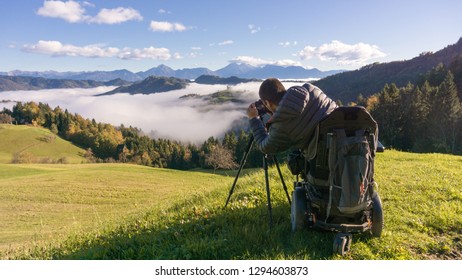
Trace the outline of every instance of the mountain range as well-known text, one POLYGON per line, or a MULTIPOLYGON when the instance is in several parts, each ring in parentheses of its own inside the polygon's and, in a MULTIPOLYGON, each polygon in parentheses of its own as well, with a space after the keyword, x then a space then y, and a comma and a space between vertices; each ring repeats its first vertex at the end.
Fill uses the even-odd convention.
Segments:
POLYGON ((150 76, 157 76, 170 77, 193 80, 200 76, 205 75, 224 77, 228 77, 235 76, 241 78, 247 78, 264 79, 270 77, 275 77, 283 79, 305 79, 312 78, 317 79, 321 78, 344 71, 344 70, 321 71, 315 68, 311 69, 307 69, 299 66, 286 66, 267 65, 259 67, 241 63, 231 63, 225 67, 215 71, 203 67, 195 68, 188 68, 175 70, 166 65, 162 64, 145 71, 141 71, 135 73, 125 69, 120 70, 108 71, 68 72, 46 71, 25 71, 17 70, 6 72, 0 72, 0 75, 7 76, 17 76, 40 77, 50 79, 90 80, 106 82, 111 80, 120 79, 131 82, 143 80, 150 76))

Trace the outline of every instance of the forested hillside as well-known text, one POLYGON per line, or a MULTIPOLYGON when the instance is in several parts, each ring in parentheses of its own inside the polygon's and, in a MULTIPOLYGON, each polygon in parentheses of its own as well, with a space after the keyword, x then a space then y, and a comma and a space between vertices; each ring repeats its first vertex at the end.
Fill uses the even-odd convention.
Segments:
POLYGON ((355 101, 358 95, 362 95, 366 97, 378 92, 387 84, 395 83, 398 87, 406 86, 409 82, 414 84, 422 82, 423 75, 441 63, 453 72, 456 84, 461 88, 462 80, 462 37, 458 42, 434 53, 428 52, 421 53, 419 56, 409 60, 386 63, 376 63, 366 66, 354 71, 349 71, 330 76, 315 82, 323 91, 335 100, 340 100, 344 103, 355 101))
MULTIPOLYGON (((442 64, 440 64, 421 79, 420 83, 416 84, 409 83, 404 87, 399 88, 394 84, 387 85, 378 93, 367 98, 359 97, 358 103, 368 108, 379 125, 379 137, 384 144, 401 150, 417 152, 435 152, 457 154, 462 154, 462 106, 461 102, 462 92, 456 85, 453 73, 442 64)), ((460 79, 460 68, 456 72, 460 79)))
POLYGON ((123 85, 113 90, 106 93, 99 95, 110 95, 118 93, 143 94, 149 94, 185 88, 189 81, 183 79, 163 77, 150 76, 142 81, 127 85, 123 85))

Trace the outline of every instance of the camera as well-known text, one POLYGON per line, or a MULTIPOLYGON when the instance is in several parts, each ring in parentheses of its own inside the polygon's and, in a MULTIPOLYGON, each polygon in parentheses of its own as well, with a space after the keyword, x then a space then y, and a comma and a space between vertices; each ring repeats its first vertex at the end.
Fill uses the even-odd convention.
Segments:
POLYGON ((268 110, 268 109, 264 104, 262 100, 261 99, 259 100, 254 103, 259 115, 261 116, 268 113, 269 114, 273 113, 272 112, 268 110))

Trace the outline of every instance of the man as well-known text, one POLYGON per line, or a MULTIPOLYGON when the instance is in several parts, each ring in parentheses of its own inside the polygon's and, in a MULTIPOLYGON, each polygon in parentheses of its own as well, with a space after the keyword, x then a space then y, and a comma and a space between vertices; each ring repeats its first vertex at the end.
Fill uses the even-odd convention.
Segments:
POLYGON ((264 154, 273 154, 284 151, 290 148, 295 148, 302 149, 306 159, 312 159, 315 155, 315 144, 317 136, 316 128, 320 120, 329 114, 337 107, 336 103, 324 94, 320 89, 309 83, 307 83, 302 86, 294 86, 286 90, 280 81, 274 78, 271 78, 264 81, 261 85, 259 91, 260 98, 268 110, 272 113, 270 132, 269 134, 263 124, 258 118, 258 112, 254 103, 249 106, 247 110, 251 129, 253 133, 256 145, 264 154))

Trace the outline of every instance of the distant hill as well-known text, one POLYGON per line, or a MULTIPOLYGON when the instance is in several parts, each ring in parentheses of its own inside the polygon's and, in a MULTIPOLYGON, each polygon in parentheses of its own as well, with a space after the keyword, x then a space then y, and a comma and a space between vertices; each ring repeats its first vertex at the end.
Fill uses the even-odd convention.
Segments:
POLYGON ((11 163, 14 157, 21 159, 25 162, 44 163, 78 163, 87 162, 84 157, 85 151, 64 140, 52 133, 47 129, 23 125, 18 125, 0 124, 0 163, 11 163))
POLYGON ((447 68, 457 57, 462 56, 462 37, 458 42, 434 53, 428 52, 423 53, 413 59, 386 63, 375 63, 354 71, 350 71, 336 74, 314 82, 318 86, 328 95, 332 98, 336 100, 338 99, 345 103, 352 101, 356 101, 358 95, 362 94, 365 98, 382 90, 385 84, 395 83, 399 88, 410 82, 414 84, 425 74, 440 63, 443 63, 447 68))
POLYGON ((98 96, 111 95, 119 93, 142 94, 149 94, 169 91, 179 89, 185 88, 189 81, 187 80, 175 78, 150 76, 142 81, 133 83, 129 85, 121 86, 109 92, 97 95, 98 96))
MULTIPOLYGON (((245 91, 236 91, 229 89, 224 90, 220 91, 210 94, 206 95, 192 94, 188 94, 180 97, 179 99, 187 100, 188 99, 197 99, 205 101, 209 105, 219 105, 227 103, 232 103, 236 105, 245 105, 244 109, 248 104, 248 100, 244 97, 245 91)), ((230 110, 234 110, 234 108, 230 108, 230 110)))
POLYGON ((196 79, 195 80, 196 83, 201 84, 220 84, 235 85, 241 83, 251 82, 256 81, 261 81, 257 79, 249 79, 239 78, 235 76, 224 78, 218 76, 210 75, 202 75, 196 79))
POLYGON ((118 86, 123 85, 128 83, 120 79, 117 79, 106 82, 103 82, 91 80, 82 80, 60 79, 49 79, 41 77, 34 77, 12 76, 0 76, 0 91, 30 90, 50 89, 63 88, 92 88, 100 86, 118 86))

